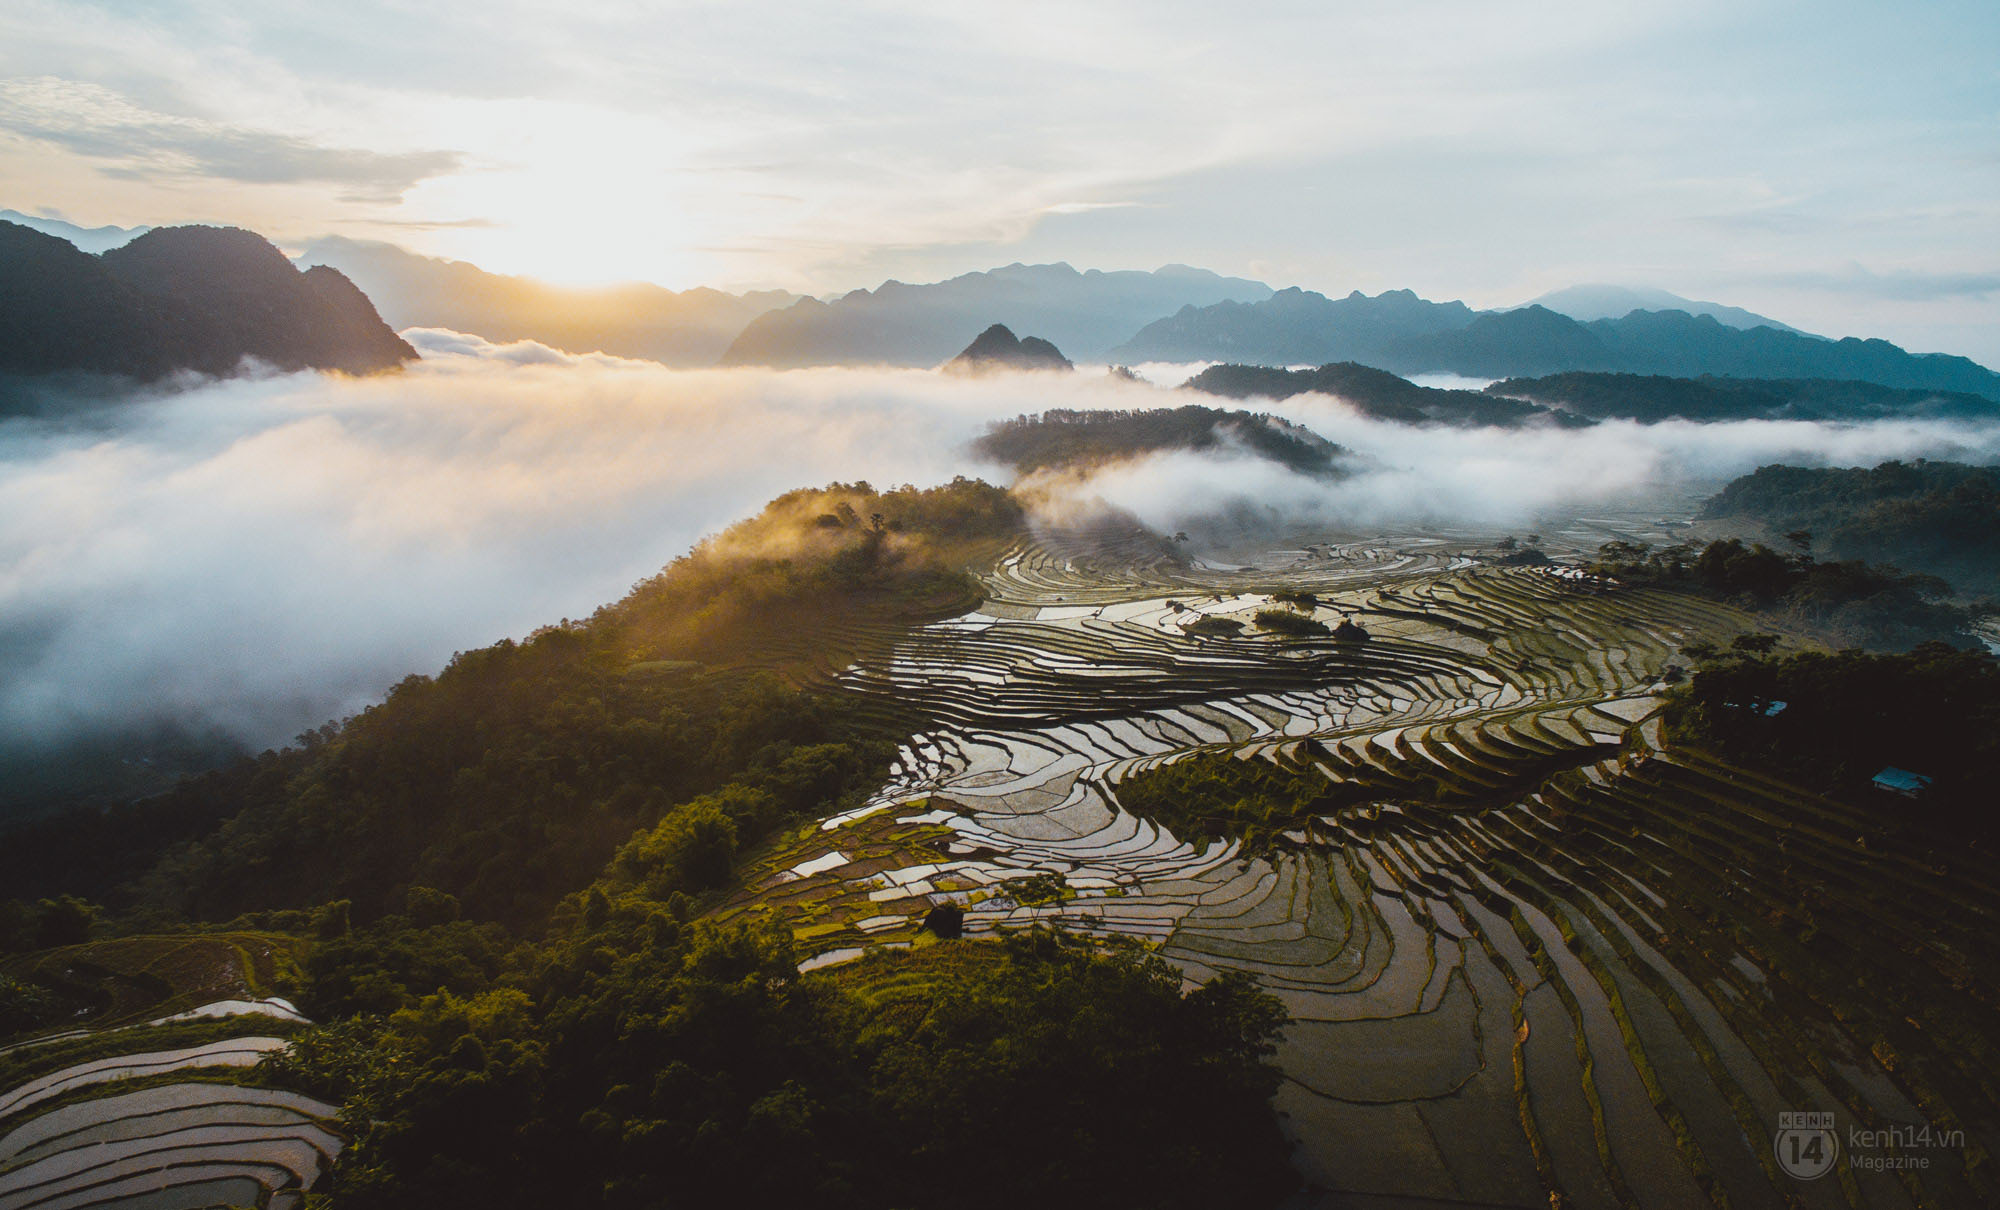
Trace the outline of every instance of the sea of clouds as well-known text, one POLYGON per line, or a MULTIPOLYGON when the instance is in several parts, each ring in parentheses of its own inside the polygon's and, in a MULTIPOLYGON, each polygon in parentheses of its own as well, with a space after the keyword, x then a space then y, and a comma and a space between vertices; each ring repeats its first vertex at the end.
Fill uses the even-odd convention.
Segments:
MULTIPOLYGON (((256 748, 364 706, 409 672, 435 672, 454 653, 592 612, 715 531, 787 489, 837 480, 929 484, 960 474, 1005 477, 965 449, 990 421, 1053 408, 1137 408, 1213 401, 1091 373, 960 378, 911 370, 690 371, 429 330, 410 331, 426 360, 399 374, 358 380, 310 373, 214 381, 66 418, 0 420, 0 727, 14 743, 49 743, 158 722, 222 731, 256 748)), ((1069 488, 1065 508, 1102 501, 1169 531, 1248 500, 1271 516, 1354 529, 1421 521, 1505 526, 1666 487, 1723 480, 1768 462, 1851 465, 1921 456, 1990 461, 2000 454, 2000 428, 1929 422, 1604 425, 1582 430, 1418 430, 1367 420, 1334 399, 1305 397, 1250 407, 1282 413, 1355 452, 1361 473, 1333 482, 1305 478, 1236 453, 1174 454, 1109 468, 1069 488)))

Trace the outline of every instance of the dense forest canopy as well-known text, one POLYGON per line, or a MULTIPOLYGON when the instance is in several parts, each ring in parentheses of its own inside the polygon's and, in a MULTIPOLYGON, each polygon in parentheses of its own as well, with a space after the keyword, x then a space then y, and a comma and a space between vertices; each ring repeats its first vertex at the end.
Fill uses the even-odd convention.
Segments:
POLYGON ((973 444, 973 452, 1026 474, 1039 470, 1092 466, 1172 450, 1206 451, 1236 447, 1301 473, 1323 476, 1339 475, 1345 451, 1305 427, 1271 415, 1185 404, 1181 407, 1143 410, 1053 410, 1034 416, 1022 416, 996 424, 973 444))
POLYGON ((1919 460, 1912 462, 1891 461, 1872 468, 1805 468, 1772 464, 1730 483, 1703 507, 1704 517, 1751 517, 1777 533, 1803 531, 1810 534, 1814 548, 1840 558, 1870 560, 1943 577, 1964 593, 2000 594, 2000 468, 1919 460))
POLYGON ((1691 377, 1574 371, 1535 378, 1509 378, 1484 388, 1488 394, 1531 401, 1592 419, 1628 419, 1650 424, 1674 419, 1708 422, 1750 419, 1781 419, 1855 421, 1919 416, 1989 418, 2000 415, 2000 404, 1981 396, 1958 392, 1889 387, 1862 381, 1822 379, 1746 379, 1707 375, 1691 377))
POLYGON ((1542 415, 1561 423, 1569 423, 1565 416, 1533 403, 1478 392, 1423 387, 1388 372, 1348 361, 1299 370, 1260 366, 1228 364, 1209 367, 1188 381, 1186 388, 1233 399, 1264 398, 1280 400, 1312 391, 1342 398, 1367 416, 1395 423, 1463 427, 1516 427, 1542 415))
POLYGON ((162 799, 110 812, 81 811, 14 831, 0 850, 0 877, 25 896, 73 890, 124 908, 202 920, 349 899, 362 919, 390 910, 414 884, 450 889, 471 917, 530 927, 565 893, 584 883, 635 829, 652 826, 678 805, 739 785, 734 825, 746 842, 785 816, 822 807, 863 784, 887 759, 886 734, 832 708, 818 685, 865 631, 959 613, 979 600, 979 587, 962 569, 1020 530, 1020 509, 1003 490, 963 478, 941 488, 878 491, 862 483, 793 492, 704 544, 593 617, 457 656, 437 677, 411 675, 360 716, 301 737, 301 744, 186 781, 162 799))
POLYGON ((1622 580, 1702 592, 1764 610, 1841 644, 1886 649, 1905 649, 1929 641, 1963 646, 1974 643, 1967 632, 1984 610, 1950 603, 1950 585, 1936 577, 1853 560, 1821 562, 1799 548, 1786 553, 1728 538, 1701 545, 1685 542, 1654 551, 1634 543, 1614 542, 1601 546, 1595 572, 1622 580))
POLYGON ((1985 653, 1925 643, 1904 654, 1802 652, 1781 657, 1737 651, 1705 663, 1671 699, 1669 721, 1676 740, 1711 747, 1731 758, 1857 801, 1876 801, 1885 815, 1991 847, 2000 840, 2000 822, 1992 780, 2000 761, 2000 661, 1985 653), (1930 786, 1914 799, 1890 798, 1871 787, 1871 779, 1888 766, 1931 778, 1930 786))
MULTIPOLYGON (((29 951, 111 935, 226 927, 300 939, 304 967, 289 991, 318 1022, 263 1077, 341 1103, 350 1145, 332 1179, 333 1204, 348 1207, 764 1204, 973 1207, 1120 1202, 1189 1207, 1280 1198, 1295 1183, 1269 1102, 1278 1074, 1264 1062, 1284 1013, 1239 975, 1184 992, 1180 974, 1145 952, 1031 933, 997 945, 946 940, 808 977, 797 972, 789 925, 765 915, 720 924, 706 917, 732 893, 743 858, 795 823, 835 813, 880 782, 910 719, 856 708, 824 676, 874 636, 969 607, 979 590, 963 570, 1021 531, 1020 509, 1002 490, 961 479, 928 491, 845 484, 785 495, 591 617, 459 656, 437 677, 411 676, 363 714, 109 816, 89 811, 7 837, 0 874, 15 893, 47 896, 0 909, 0 950, 29 951)), ((54 1027, 90 1005, 93 989, 40 962, 0 972, 0 1019, 10 1031, 54 1027)))

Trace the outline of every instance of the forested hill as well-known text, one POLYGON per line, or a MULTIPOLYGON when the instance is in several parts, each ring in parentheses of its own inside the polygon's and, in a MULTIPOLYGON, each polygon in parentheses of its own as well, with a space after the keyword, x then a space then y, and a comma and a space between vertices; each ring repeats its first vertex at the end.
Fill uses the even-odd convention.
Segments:
MULTIPOLYGON (((163 800, 0 837, 0 886, 30 901, 0 902, 0 955, 42 951, 0 971, 0 1034, 70 1027, 100 1008, 100 976, 67 947, 96 934, 109 949, 137 941, 171 952, 223 921, 304 953, 290 996, 317 1022, 252 1076, 338 1104, 346 1147, 323 1193, 340 1207, 609 1207, 731 1204, 996 1210, 1022 1205, 1270 1206, 1297 1186, 1270 1102, 1281 1077, 1266 1063, 1285 1012, 1242 973, 1222 973, 1195 990, 1146 947, 1076 941, 1039 931, 992 943, 923 936, 826 972, 800 973, 785 867, 886 778, 899 740, 929 725, 907 705, 841 695, 827 674, 981 598, 964 566, 990 563, 1025 531, 1020 508, 1002 490, 964 479, 936 489, 879 492, 862 483, 788 493, 589 619, 457 657, 438 677, 409 677, 381 704, 300 744, 189 782, 163 800)), ((939 828, 901 822, 892 809, 838 839, 936 859, 939 828)), ((856 867, 848 894, 865 908, 877 862, 856 867)))
POLYGON ((1915 417, 1992 418, 2000 415, 2000 402, 1970 393, 1890 387, 1862 381, 1826 379, 1745 379, 1709 375, 1696 378, 1576 371, 1535 378, 1510 378, 1485 387, 1488 394, 1526 400, 1592 419, 1628 419, 1648 423, 1677 419, 1707 422, 1750 419, 1783 419, 1853 421, 1915 417))
POLYGON ((366 296, 340 272, 323 266, 300 272, 275 247, 254 233, 233 228, 187 227, 153 229, 122 246, 92 257, 64 240, 13 223, 0 223, 0 374, 28 375, 70 371, 152 380, 179 370, 228 375, 248 356, 284 370, 318 369, 360 374, 389 370, 417 355, 383 322, 366 296))
POLYGON ((1573 423, 1568 416, 1533 403, 1479 392, 1422 387, 1388 372, 1349 362, 1298 370, 1231 364, 1212 366, 1187 381, 1186 388, 1231 399, 1264 398, 1278 400, 1313 391, 1337 396, 1371 417, 1396 423, 1464 427, 1515 427, 1541 416, 1562 424, 1573 423))
POLYGON ((472 917, 534 926, 561 896, 585 884, 633 829, 654 825, 671 806, 739 779, 753 793, 732 824, 746 838, 799 810, 819 809, 886 763, 863 723, 810 691, 871 641, 975 606, 982 592, 961 568, 991 556, 1022 529, 1020 507, 1001 489, 961 479, 938 489, 879 492, 861 483, 790 493, 701 546, 593 617, 457 656, 439 676, 409 676, 380 704, 287 750, 185 782, 170 795, 112 817, 85 813, 0 842, 0 883, 28 895, 48 893, 51 878, 94 898, 204 919, 346 899, 363 919, 391 910, 415 883, 449 889, 472 917), (177 839, 193 843, 148 867, 146 857, 177 839), (255 872, 288 869, 279 880, 255 872))
POLYGON ((1804 468, 1772 464, 1731 482, 1703 507, 1706 518, 1738 517, 1756 520, 1776 533, 1810 533, 1812 550, 1837 558, 1866 560, 1939 576, 1964 593, 2000 594, 2000 468, 1918 460, 1887 462, 1873 468, 1804 468))
POLYGON ((998 423, 974 443, 972 452, 1026 474, 1039 470, 1090 466, 1174 450, 1207 451, 1233 446, 1301 473, 1323 476, 1338 475, 1345 451, 1306 428, 1270 415, 1189 405, 1177 408, 1136 411, 1057 410, 998 423))

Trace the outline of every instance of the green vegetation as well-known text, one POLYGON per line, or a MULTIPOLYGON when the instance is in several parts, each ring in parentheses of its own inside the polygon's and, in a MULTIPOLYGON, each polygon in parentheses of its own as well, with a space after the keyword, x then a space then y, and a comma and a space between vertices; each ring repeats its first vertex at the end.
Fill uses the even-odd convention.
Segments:
POLYGON ((1118 786, 1119 803, 1134 814, 1160 824, 1185 840, 1241 840, 1251 849, 1269 848, 1285 831, 1305 826, 1313 819, 1380 797, 1380 789, 1363 782, 1336 783, 1310 767, 1283 766, 1259 759, 1240 759, 1228 752, 1203 752, 1170 764, 1153 767, 1130 776, 1118 786))
POLYGON ((1261 398, 1284 399, 1297 394, 1315 392, 1338 396, 1369 416, 1396 423, 1426 425, 1516 427, 1541 415, 1566 423, 1568 416, 1525 401, 1470 391, 1422 387, 1387 371, 1347 361, 1299 371, 1268 366, 1226 364, 1207 368, 1185 384, 1190 389, 1234 399, 1261 398))
POLYGON ((1820 550, 1839 558, 1891 563, 1906 570, 1942 576, 1964 591, 2000 595, 2000 468, 1918 460, 1910 463, 1891 461, 1872 468, 1816 469, 1771 465, 1734 481, 1704 506, 1705 517, 1753 517, 1778 533, 1805 531, 1820 550))
POLYGON ((343 1207, 720 1205, 1010 1207, 1024 1204, 1193 1206, 1270 1203, 1288 1191, 1285 1150, 1266 1105, 1278 1078, 1263 1062, 1283 1013, 1238 975, 1183 995, 1178 973, 1137 948, 1101 949, 1038 932, 997 944, 943 943, 917 952, 883 953, 831 974, 797 977, 783 933, 700 923, 681 927, 655 905, 630 898, 519 956, 494 978, 407 1000, 387 1017, 356 1017, 307 1033, 290 1056, 268 1062, 273 1078, 343 1103, 354 1144, 333 1177, 335 1203, 343 1207))
MULTIPOLYGON (((1000 489, 964 479, 936 489, 877 492, 862 483, 791 493, 696 550, 597 615, 456 657, 438 677, 410 676, 358 717, 302 736, 300 745, 185 782, 163 800, 110 817, 87 811, 22 832, 0 848, 0 878, 31 893, 69 890, 151 918, 225 920, 247 913, 349 901, 362 921, 399 909, 413 885, 449 890, 469 918, 535 928, 561 896, 588 882, 633 832, 725 811, 735 832, 708 836, 719 863, 787 817, 823 811, 876 778, 894 750, 887 733, 835 708, 819 686, 865 625, 887 629, 960 611, 980 599, 978 585, 960 569, 1019 529, 1019 507, 1000 489), (125 814, 153 822, 128 841, 106 834, 125 814)), ((676 872, 698 886, 716 867, 676 872)))
POLYGON ((293 991, 298 975, 295 938, 278 932, 223 931, 135 936, 86 941, 98 918, 95 909, 71 896, 29 907, 16 901, 0 902, 0 951, 17 955, 0 960, 0 1037, 66 1027, 120 1025, 167 1015, 223 999, 256 998, 293 991), (9 927, 9 921, 27 924, 26 930, 9 927))
POLYGON ((1331 631, 1326 624, 1307 614, 1298 613, 1290 609, 1262 609, 1254 614, 1253 620, 1258 629, 1285 637, 1305 638, 1330 635, 1331 631))
MULTIPOLYGON (((884 909, 851 874, 783 883, 784 893, 824 891, 812 918, 758 901, 792 847, 826 845, 812 825, 879 785, 918 708, 842 697, 827 674, 922 622, 970 607, 981 589, 961 568, 991 558, 1020 532, 1019 508, 1000 490, 963 480, 929 492, 846 485, 787 495, 591 618, 457 657, 438 677, 410 677, 359 717, 175 788, 150 831, 121 843, 111 815, 81 814, 10 837, 0 863, 50 895, 0 911, 0 939, 28 952, 0 969, 0 1026, 34 1029, 110 995, 100 1014, 192 994, 190 954, 222 958, 275 931, 302 952, 231 959, 238 984, 282 978, 316 1026, 259 1077, 340 1102, 351 1144, 333 1178, 332 1204, 342 1207, 757 1204, 949 1206, 1128 1201, 1171 1206, 1277 1200, 1293 1185, 1268 1101, 1279 1077, 1263 1062, 1284 1014, 1240 975, 1183 995, 1180 974, 1144 951, 1035 934, 996 943, 941 941, 825 974, 796 974, 793 925, 833 935, 884 909)), ((874 816, 839 841, 881 865, 921 857, 939 829, 874 816)), ((152 1045, 166 1032, 84 1038, 79 1047, 152 1045)), ((224 1035, 242 1026, 199 1022, 171 1035, 224 1035)))
POLYGON ((1240 635, 1245 628, 1244 623, 1237 619, 1216 615, 1205 615, 1181 627, 1185 634, 1200 638, 1226 638, 1240 635))
POLYGON ((1604 544, 1593 570, 1623 581, 1680 587, 1739 602, 1809 626, 1841 643, 1903 650, 1923 642, 1968 643, 1965 633, 1981 611, 1948 603, 1950 586, 1936 577, 1854 562, 1819 562, 1803 551, 1784 555, 1765 546, 1729 538, 1698 547, 1684 543, 1656 551, 1625 541, 1604 544))
POLYGON ((1595 420, 1628 419, 1650 424, 1677 418, 1705 422, 1747 419, 1860 420, 1922 416, 1992 417, 1998 409, 1992 399, 1960 392, 1890 387, 1864 381, 1825 379, 1768 379, 1703 376, 1691 377, 1574 371, 1533 378, 1511 378, 1486 386, 1486 393, 1543 404, 1595 420))
POLYGON ((1178 408, 1137 411, 1098 411, 1052 410, 1035 417, 1023 416, 996 424, 973 444, 974 452, 1026 474, 1038 470, 1091 465, 1171 450, 1205 451, 1236 445, 1302 474, 1337 476, 1344 451, 1306 428, 1271 415, 1187 405, 1178 408))
POLYGON ((1933 780, 1915 799, 1882 800, 1885 818, 1992 846, 2000 839, 1992 778, 2000 763, 2000 663, 1987 654, 1925 643, 1905 654, 1803 653, 1780 657, 1740 650, 1706 664, 1671 697, 1669 721, 1677 740, 1710 748, 1733 760, 1771 769, 1815 788, 1860 802, 1879 799, 1869 782, 1884 767, 1904 768, 1933 780))

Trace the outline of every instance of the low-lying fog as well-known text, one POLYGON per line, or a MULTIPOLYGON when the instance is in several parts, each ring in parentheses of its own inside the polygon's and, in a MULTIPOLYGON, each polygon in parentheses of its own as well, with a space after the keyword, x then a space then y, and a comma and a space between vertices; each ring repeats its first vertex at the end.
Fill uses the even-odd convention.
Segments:
MULTIPOLYGON (((990 420, 1057 407, 1237 406, 1087 374, 959 379, 921 371, 672 371, 647 363, 567 356, 533 345, 496 346, 454 333, 412 331, 427 360, 397 376, 356 380, 306 374, 213 383, 68 421, 0 420, 0 730, 17 742, 48 742, 137 723, 211 724, 259 747, 366 704, 410 671, 434 672, 455 652, 593 611, 715 530, 786 489, 838 479, 927 484, 961 473, 998 477, 963 451, 990 420)), ((1523 526, 1552 511, 1738 475, 1764 463, 1869 464, 1891 457, 1994 458, 2000 430, 1927 422, 1841 427, 1796 423, 1605 425, 1586 430, 1412 430, 1365 420, 1331 399, 1304 397, 1254 408, 1278 412, 1363 455, 1369 470, 1337 484, 1314 482, 1238 456, 1172 455, 1105 471, 1070 494, 1104 499, 1167 531, 1244 500, 1284 521, 1323 521, 1349 530, 1417 521, 1523 526)))

